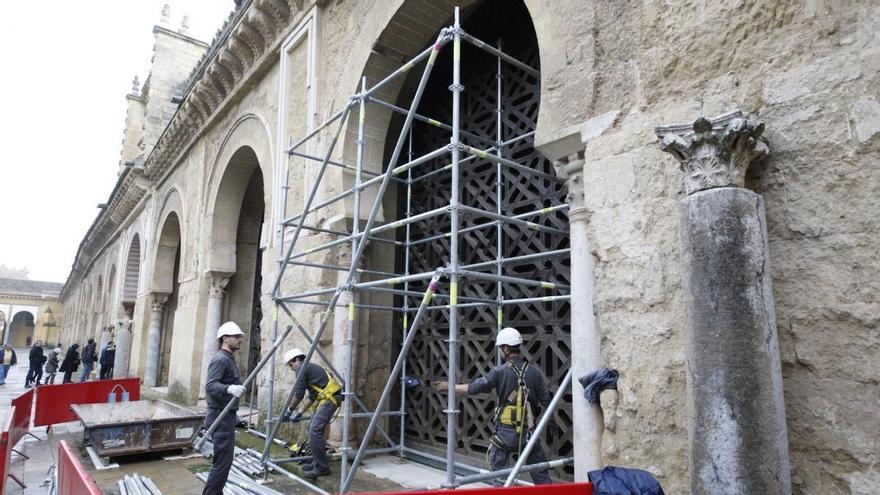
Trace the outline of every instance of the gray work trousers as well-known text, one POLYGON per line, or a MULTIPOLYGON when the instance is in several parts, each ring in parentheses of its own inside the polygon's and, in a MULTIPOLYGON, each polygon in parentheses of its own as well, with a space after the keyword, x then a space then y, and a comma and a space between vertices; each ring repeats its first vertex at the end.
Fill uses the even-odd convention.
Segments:
MULTIPOLYGON (((202 495, 222 495, 234 457, 235 425, 237 420, 235 412, 230 412, 223 419, 221 423, 212 435, 213 452, 212 463, 202 495)), ((205 420, 206 428, 210 427, 219 415, 219 411, 208 409, 205 420)))
MULTIPOLYGON (((495 434, 506 447, 503 449, 491 444, 488 455, 492 471, 507 469, 511 455, 515 455, 525 447, 529 437, 529 433, 523 433, 521 438, 514 428, 496 425, 495 434)), ((540 440, 534 447, 527 458, 526 465, 544 462, 548 461, 540 440)), ((549 469, 544 469, 530 472, 534 484, 550 484, 549 469)), ((492 479, 493 486, 503 486, 506 477, 492 479)))
POLYGON ((325 427, 331 422, 336 411, 337 406, 331 402, 325 402, 319 406, 312 416, 308 427, 309 441, 313 457, 312 468, 319 472, 326 472, 330 470, 326 450, 325 427))

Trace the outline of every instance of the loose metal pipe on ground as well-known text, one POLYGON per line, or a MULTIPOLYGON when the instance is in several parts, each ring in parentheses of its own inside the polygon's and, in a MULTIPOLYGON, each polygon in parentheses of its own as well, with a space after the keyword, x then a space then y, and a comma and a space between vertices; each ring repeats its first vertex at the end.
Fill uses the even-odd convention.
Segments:
MULTIPOLYGON (((457 478, 456 482, 456 486, 462 486, 462 485, 485 481, 509 474, 514 468, 507 468, 507 469, 466 476, 457 478)), ((573 464, 574 457, 567 458, 549 461, 530 465, 522 466, 520 470, 521 473, 554 468, 573 464)))

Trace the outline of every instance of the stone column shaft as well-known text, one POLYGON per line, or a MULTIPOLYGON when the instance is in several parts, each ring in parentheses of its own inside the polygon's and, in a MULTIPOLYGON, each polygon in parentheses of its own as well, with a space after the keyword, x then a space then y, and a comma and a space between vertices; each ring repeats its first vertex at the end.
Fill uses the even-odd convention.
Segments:
POLYGON ((691 494, 789 494, 791 489, 781 370, 773 299, 764 205, 761 196, 744 188, 745 172, 750 162, 768 151, 761 137, 764 125, 757 125, 738 111, 710 120, 701 117, 691 126, 669 126, 656 129, 665 149, 681 160, 687 193, 680 206, 680 232, 682 271, 682 287, 686 316, 685 342, 687 363, 691 494))
POLYGON ((224 292, 229 282, 229 276, 216 274, 208 274, 208 296, 205 328, 203 338, 203 350, 200 377, 200 396, 203 396, 205 388, 208 366, 212 357, 218 349, 218 342, 216 338, 217 331, 221 324, 224 296, 224 292))
POLYGON ((131 330, 132 320, 119 320, 117 324, 116 351, 114 359, 113 378, 127 378, 129 375, 130 351, 131 345, 131 330))
POLYGON ((155 293, 153 297, 148 328, 147 349, 144 377, 144 385, 147 387, 154 387, 157 385, 159 373, 159 361, 162 320, 165 304, 168 299, 168 294, 155 293))
MULTIPOLYGON (((584 158, 576 155, 555 163, 559 175, 567 180, 569 208, 569 224, 571 271, 571 366, 575 377, 581 377, 601 367, 600 336, 597 328, 593 305, 595 291, 594 262, 589 246, 588 229, 589 216, 585 204, 583 177, 584 158)), ((575 460, 575 480, 579 482, 588 481, 587 476, 588 471, 602 468, 601 441, 604 430, 603 414, 600 406, 583 400, 583 387, 575 378, 572 382, 573 404, 573 424, 577 426, 572 429, 573 453, 575 460)))

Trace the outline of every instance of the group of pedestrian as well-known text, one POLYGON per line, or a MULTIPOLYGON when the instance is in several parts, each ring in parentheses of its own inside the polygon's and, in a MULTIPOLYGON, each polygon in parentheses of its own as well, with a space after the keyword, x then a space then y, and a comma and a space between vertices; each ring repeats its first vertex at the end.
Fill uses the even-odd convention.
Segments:
MULTIPOLYGON (((83 371, 80 377, 80 382, 88 381, 96 361, 100 366, 99 380, 112 379, 115 356, 115 345, 111 340, 98 356, 96 352, 97 345, 93 339, 89 339, 80 356, 79 344, 75 343, 70 346, 61 359, 62 347, 57 346, 45 354, 43 340, 37 340, 30 349, 28 356, 29 367, 25 382, 25 387, 29 388, 34 386, 54 384, 55 378, 58 372, 63 374, 62 383, 73 383, 73 374, 79 369, 79 365, 83 363, 83 371)), ((17 364, 17 356, 15 350, 7 344, 0 348, 0 385, 4 385, 10 368, 17 364)))

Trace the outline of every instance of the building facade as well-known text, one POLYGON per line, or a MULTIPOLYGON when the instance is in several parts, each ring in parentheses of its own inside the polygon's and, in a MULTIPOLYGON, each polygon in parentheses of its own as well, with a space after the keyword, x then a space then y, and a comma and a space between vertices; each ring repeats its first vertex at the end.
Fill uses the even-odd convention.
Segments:
POLYGON ((37 281, 20 278, 0 278, 0 330, 2 330, 2 343, 18 348, 31 346, 34 342, 41 340, 49 346, 60 342, 60 331, 64 322, 64 312, 60 294, 64 284, 52 282, 37 281))
MULTIPOLYGON (((198 399, 215 329, 222 321, 235 320, 248 334, 240 365, 248 373, 271 344, 272 292, 278 268, 280 222, 303 208, 319 165, 287 156, 287 148, 349 102, 364 77, 373 85, 435 41, 459 5, 465 29, 540 68, 539 79, 504 74, 517 93, 504 96, 503 112, 515 134, 535 133, 532 143, 515 155, 561 180, 560 187, 520 183, 521 196, 509 195, 511 209, 567 199, 569 211, 558 226, 570 232, 570 257, 556 264, 524 266, 522 277, 552 277, 572 286, 570 302, 507 313, 538 345, 527 350, 556 384, 570 365, 579 377, 601 365, 621 371, 617 397, 605 404, 601 427, 584 427, 598 412, 582 403, 578 383, 556 419, 564 434, 547 433, 554 457, 575 451, 575 468, 559 475, 583 479, 586 467, 607 464, 641 467, 654 473, 672 493, 700 490, 723 478, 732 493, 749 475, 744 461, 725 466, 694 464, 702 433, 689 419, 702 412, 694 334, 700 327, 699 303, 715 301, 715 281, 700 293, 695 282, 709 276, 699 263, 689 222, 709 216, 716 202, 687 217, 687 208, 708 186, 690 187, 699 180, 756 194, 760 267, 741 275, 761 278, 761 304, 741 308, 764 316, 767 360, 745 360, 771 384, 758 392, 739 382, 724 382, 708 402, 767 397, 783 416, 779 439, 759 441, 776 449, 772 486, 797 493, 870 493, 880 482, 877 435, 880 263, 877 258, 880 130, 880 42, 880 8, 876 2, 653 2, 549 1, 483 2, 254 0, 241 2, 209 45, 162 24, 154 28, 155 50, 150 76, 128 96, 129 106, 116 188, 81 243, 62 297, 66 309, 61 342, 117 341, 115 375, 141 376, 147 386, 168 387, 169 397, 190 404, 198 399), (741 180, 718 179, 722 165, 736 168, 741 180)), ((356 319, 355 383, 369 404, 377 398, 399 344, 398 319, 384 312, 365 310, 356 319)), ((367 170, 382 173, 401 124, 387 107, 370 109, 363 161, 367 170)), ((465 127, 476 133, 484 118, 478 108, 493 84, 479 78, 495 69, 495 59, 476 59, 464 68, 465 127)), ((467 352, 461 372, 472 379, 489 364, 493 323, 465 328, 467 352)), ((280 282, 287 292, 337 286, 340 272, 292 265, 280 282)), ((737 459, 760 432, 744 432, 734 410, 719 419, 715 444, 730 446, 729 459, 737 459)), ((410 424, 412 441, 437 447, 442 431, 439 400, 426 394, 423 403, 436 402, 410 424)), ((349 229, 356 208, 350 201, 316 213, 311 225, 328 230, 349 229)), ((400 251, 378 242, 367 247, 364 269, 399 272, 400 251)), ((470 419, 482 428, 467 435, 466 455, 485 449, 490 402, 470 402, 470 419)), ((341 310, 320 343, 325 354, 341 368, 346 320, 341 310)), ((424 112, 445 116, 450 74, 425 90, 424 112)), ((407 108, 418 80, 408 76, 382 89, 382 100, 407 108)), ((357 151, 357 119, 350 118, 332 159, 353 164, 357 151)), ((350 172, 330 168, 317 195, 324 200, 353 186, 350 172)), ((511 241, 513 256, 569 246, 565 239, 511 241)), ((348 265, 352 250, 344 244, 307 260, 324 265, 348 265)), ((388 223, 402 215, 399 191, 383 196, 378 221, 388 223)), ((318 325, 319 308, 297 307, 296 317, 308 327, 318 325)), ((426 377, 442 377, 444 365, 414 356, 426 377)), ((737 344, 731 341, 716 352, 735 373, 737 344)), ((392 305, 393 295, 357 295, 362 305, 392 305)), ((276 404, 293 378, 278 365, 276 404)), ((315 230, 303 235, 306 243, 326 243, 331 234, 315 230)), ((426 266, 443 262, 442 254, 425 252, 418 259, 426 266)), ((426 147, 441 139, 423 131, 412 141, 426 147)), ((723 342, 739 328, 723 328, 712 342, 723 342)), ((260 377, 258 395, 264 405, 269 385, 260 377)), ((329 127, 316 136, 324 145, 334 138, 329 127)), ((423 190, 425 205, 444 184, 423 190)), ((283 348, 308 346, 305 339, 294 337, 283 348)), ((729 243, 722 230, 713 239, 729 243)))

